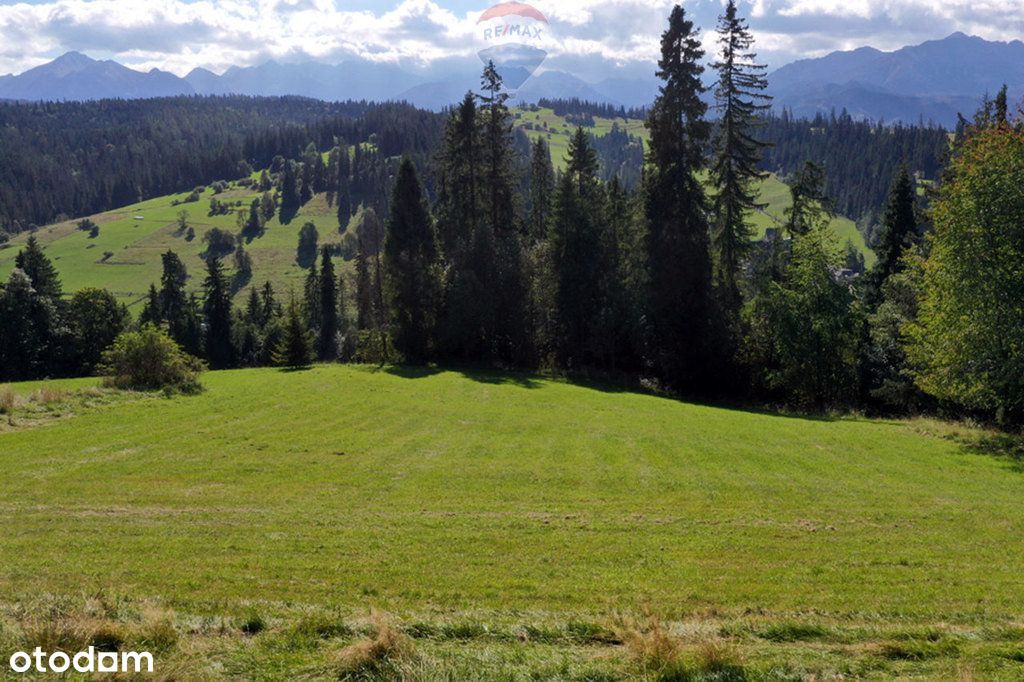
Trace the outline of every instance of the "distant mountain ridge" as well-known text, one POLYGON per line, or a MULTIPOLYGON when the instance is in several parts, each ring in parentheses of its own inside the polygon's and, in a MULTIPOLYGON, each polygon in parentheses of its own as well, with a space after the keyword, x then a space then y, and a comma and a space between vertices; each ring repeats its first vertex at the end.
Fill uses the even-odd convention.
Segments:
MULTIPOLYGON (((855 118, 904 122, 931 121, 951 128, 960 113, 971 115, 985 93, 993 94, 1006 82, 1014 102, 1024 96, 1024 41, 994 42, 956 32, 946 38, 887 52, 867 47, 794 62, 769 73, 769 88, 776 110, 787 109, 800 118, 845 110, 855 118)), ((98 61, 74 51, 19 75, 0 76, 0 100, 87 100, 107 98, 146 98, 183 95, 298 95, 331 101, 352 100, 405 100, 419 107, 437 110, 455 103, 479 83, 479 65, 469 60, 423 71, 407 70, 397 65, 354 59, 338 64, 269 62, 249 67, 233 66, 220 75, 198 67, 183 78, 157 69, 141 73, 110 60, 98 61)), ((564 71, 544 71, 527 82, 516 95, 517 102, 535 102, 542 98, 576 98, 600 103, 636 107, 651 104, 659 89, 651 68, 651 76, 631 79, 613 75, 593 84, 564 71)))
POLYGON ((888 52, 866 47, 850 51, 835 52, 820 58, 800 60, 782 67, 769 75, 769 93, 775 97, 776 108, 786 107, 798 116, 811 116, 845 108, 855 117, 916 122, 921 118, 947 126, 955 125, 957 113, 972 114, 985 94, 994 95, 1004 83, 1008 85, 1012 98, 1019 99, 1024 93, 1024 41, 994 42, 956 32, 942 40, 934 40, 888 52))
MULTIPOLYGON (((480 83, 477 65, 467 63, 466 68, 447 73, 439 80, 431 79, 429 74, 410 73, 395 65, 353 59, 336 65, 313 62, 285 63, 270 61, 251 67, 232 66, 220 75, 203 68, 195 68, 183 78, 155 69, 148 72, 136 71, 110 60, 99 61, 77 52, 69 52, 53 61, 20 74, 0 77, 0 100, 59 101, 116 98, 132 99, 185 95, 223 95, 234 94, 260 96, 298 95, 329 101, 352 100, 405 100, 417 106, 437 110, 455 103, 469 90, 480 83)), ((576 97, 602 103, 634 105, 632 101, 619 102, 614 96, 567 73, 547 70, 529 81, 516 96, 518 100, 533 102, 546 97, 576 97)))

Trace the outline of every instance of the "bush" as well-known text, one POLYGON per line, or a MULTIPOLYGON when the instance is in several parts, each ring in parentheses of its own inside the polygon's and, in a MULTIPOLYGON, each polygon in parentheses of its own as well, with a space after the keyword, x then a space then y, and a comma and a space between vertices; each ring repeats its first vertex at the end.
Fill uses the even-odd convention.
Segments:
POLYGON ((124 333, 117 337, 111 346, 103 355, 103 371, 108 377, 106 384, 120 388, 140 390, 160 390, 190 394, 201 392, 199 374, 205 367, 200 360, 185 353, 162 329, 147 323, 139 331, 124 333))
POLYGON ((236 243, 234 235, 227 231, 220 228, 213 228, 204 235, 203 240, 207 245, 207 249, 206 254, 207 258, 220 258, 225 256, 234 252, 236 243))

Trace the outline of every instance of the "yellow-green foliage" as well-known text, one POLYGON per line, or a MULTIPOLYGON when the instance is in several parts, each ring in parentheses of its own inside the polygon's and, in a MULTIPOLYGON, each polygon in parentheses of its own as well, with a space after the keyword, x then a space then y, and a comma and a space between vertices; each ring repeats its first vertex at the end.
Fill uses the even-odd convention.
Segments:
POLYGON ((995 411, 1005 418, 1024 423, 1024 287, 1024 132, 1004 126, 972 134, 952 163, 952 179, 941 186, 934 210, 929 255, 925 262, 919 323, 911 327, 910 357, 917 367, 919 384, 932 395, 974 408, 995 411))

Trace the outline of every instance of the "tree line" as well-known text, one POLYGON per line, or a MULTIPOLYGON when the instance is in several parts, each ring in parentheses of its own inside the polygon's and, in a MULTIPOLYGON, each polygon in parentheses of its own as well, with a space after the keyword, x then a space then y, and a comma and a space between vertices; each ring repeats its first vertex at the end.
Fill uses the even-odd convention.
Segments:
POLYGON ((385 156, 434 148, 442 125, 442 116, 401 104, 374 104, 363 102, 328 103, 299 97, 266 98, 262 97, 170 97, 149 100, 42 103, 0 103, 0 242, 5 232, 10 235, 71 216, 88 215, 225 179, 243 177, 254 167, 265 168, 276 155, 297 156, 310 141, 327 150, 340 140, 374 140, 373 147, 385 156))
MULTIPOLYGON (((973 414, 1019 424, 1024 417, 1024 355, 1018 343, 1024 324, 1019 266, 1024 248, 1024 126, 998 97, 960 132, 927 210, 919 202, 919 181, 904 163, 893 171, 875 242, 878 263, 861 277, 849 271, 832 228, 826 169, 808 158, 792 175, 792 202, 778 230, 755 242, 753 215, 762 206, 756 190, 769 147, 760 132, 768 124, 765 67, 758 63, 747 24, 730 0, 717 24, 713 126, 702 82, 704 55, 698 30, 680 5, 673 8, 661 42, 661 93, 646 118, 650 137, 640 184, 631 191, 614 176, 604 181, 592 139, 581 126, 572 136, 565 172, 555 171, 545 139, 536 140, 523 159, 500 77, 492 64, 483 73, 480 94, 470 93, 448 113, 434 157, 419 163, 410 153, 397 160, 384 215, 365 203, 353 207, 354 272, 341 274, 329 249, 311 250, 304 290, 283 298, 268 285, 252 288, 244 305, 234 308, 225 267, 219 258, 209 258, 202 297, 184 292, 185 268, 173 252, 166 253, 160 286, 152 288, 141 322, 162 326, 185 350, 217 367, 263 364, 301 365, 317 360, 491 365, 637 377, 675 394, 709 400, 743 400, 820 410, 853 407, 902 413, 928 409, 973 414), (428 167, 434 191, 422 180, 428 167)), ((40 337, 27 343, 24 330, 44 329, 63 304, 52 268, 32 239, 0 296, 5 316, 0 342, 1 366, 37 375, 60 344, 40 337)), ((326 165, 314 145, 303 159, 275 162, 280 209, 316 190, 317 179, 340 196, 352 176, 349 151, 333 150, 326 165)))

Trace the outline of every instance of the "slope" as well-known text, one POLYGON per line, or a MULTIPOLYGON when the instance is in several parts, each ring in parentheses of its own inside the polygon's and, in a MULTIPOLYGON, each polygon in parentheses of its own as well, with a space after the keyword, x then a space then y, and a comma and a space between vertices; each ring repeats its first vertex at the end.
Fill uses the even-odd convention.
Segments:
MULTIPOLYGON (((368 607, 390 610, 428 656, 417 679, 436 679, 444 661, 470 661, 468 671, 521 670, 563 655, 570 667, 542 678, 632 679, 622 633, 643 611, 666 621, 665 630, 691 648, 706 643, 734 647, 748 679, 951 677, 964 660, 985 680, 1019 676, 1021 589, 1024 478, 1011 461, 982 454, 997 451, 987 434, 925 422, 813 419, 721 409, 595 386, 580 386, 519 374, 323 366, 307 371, 250 370, 208 374, 206 393, 196 397, 125 396, 120 402, 82 409, 46 425, 0 430, 0 477, 6 533, 0 534, 0 610, 9 621, 0 637, 32 642, 32 618, 84 608, 137 625, 146 606, 174 611, 182 642, 165 654, 213 674, 251 679, 275 664, 278 677, 325 677, 332 644, 358 638, 368 607), (42 595, 66 598, 64 609, 47 611, 42 595), (323 619, 310 636, 299 628, 312 613, 323 619)), ((36 383, 14 391, 23 394, 50 385, 36 383)))

